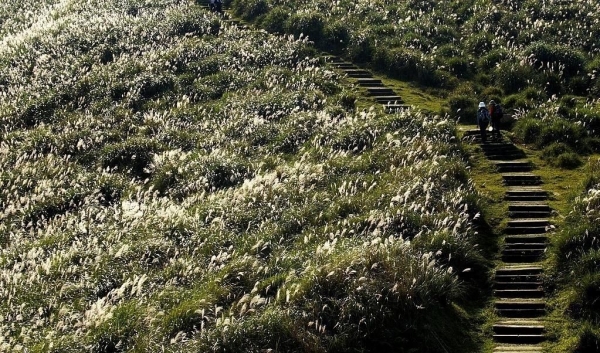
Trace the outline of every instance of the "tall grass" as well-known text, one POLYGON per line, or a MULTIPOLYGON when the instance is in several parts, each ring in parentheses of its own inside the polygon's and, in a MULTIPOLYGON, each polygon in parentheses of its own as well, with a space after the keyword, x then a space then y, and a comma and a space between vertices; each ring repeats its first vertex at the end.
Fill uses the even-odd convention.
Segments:
POLYGON ((439 352, 477 345, 469 319, 458 309, 478 285, 469 274, 487 271, 477 246, 473 222, 476 197, 455 139, 455 126, 445 118, 409 111, 388 116, 375 107, 357 112, 351 94, 337 81, 337 75, 306 56, 312 51, 305 41, 234 28, 192 4, 169 0, 131 1, 74 1, 18 2, 31 16, 25 19, 10 5, 0 6, 1 31, 0 146, 0 243, 0 350, 47 352, 202 351, 377 351, 396 344, 400 349, 439 352), (452 330, 437 322, 456 322, 452 330))

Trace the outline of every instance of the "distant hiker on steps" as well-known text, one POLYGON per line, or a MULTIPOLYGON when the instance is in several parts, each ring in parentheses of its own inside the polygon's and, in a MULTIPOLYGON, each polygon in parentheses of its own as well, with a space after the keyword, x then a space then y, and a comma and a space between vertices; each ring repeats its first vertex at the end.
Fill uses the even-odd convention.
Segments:
POLYGON ((210 10, 221 14, 223 13, 222 6, 222 0, 210 0, 209 6, 210 10))
POLYGON ((482 143, 486 143, 487 141, 486 131, 489 123, 490 123, 490 115, 486 106, 484 102, 480 102, 479 107, 477 113, 477 126, 478 126, 480 130, 482 143))
POLYGON ((489 101, 489 112, 491 117, 492 133, 492 138, 497 140, 501 140, 500 123, 503 116, 503 111, 501 105, 493 100, 489 101))

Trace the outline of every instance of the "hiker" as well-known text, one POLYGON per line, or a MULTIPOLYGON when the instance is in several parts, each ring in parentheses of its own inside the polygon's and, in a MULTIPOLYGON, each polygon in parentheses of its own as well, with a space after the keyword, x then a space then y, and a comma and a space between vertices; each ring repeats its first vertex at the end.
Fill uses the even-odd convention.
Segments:
POLYGON ((210 0, 209 7, 211 11, 218 12, 216 13, 222 14, 222 0, 210 0))
POLYGON ((490 121, 490 115, 486 106, 484 102, 480 102, 479 105, 477 113, 477 126, 478 126, 480 130, 482 143, 486 143, 487 141, 486 131, 489 123, 490 121))
POLYGON ((215 0, 216 10, 217 13, 222 14, 223 14, 222 4, 222 0, 215 0))
POLYGON ((493 100, 489 101, 489 112, 491 117, 492 133, 492 137, 497 140, 501 140, 500 123, 503 116, 503 111, 501 105, 493 100))

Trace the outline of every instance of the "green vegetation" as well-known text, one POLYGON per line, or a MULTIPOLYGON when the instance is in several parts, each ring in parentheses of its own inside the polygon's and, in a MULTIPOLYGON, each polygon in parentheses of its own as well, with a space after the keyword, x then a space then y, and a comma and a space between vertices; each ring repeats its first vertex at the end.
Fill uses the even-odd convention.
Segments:
POLYGON ((557 234, 551 260, 555 265, 555 270, 550 276, 550 284, 555 293, 553 304, 554 310, 552 318, 568 318, 568 324, 553 328, 558 337, 555 347, 556 351, 583 352, 590 352, 597 351, 600 347, 600 311, 598 305, 600 282, 599 270, 600 256, 598 238, 600 231, 598 217, 600 210, 599 196, 600 178, 600 160, 597 156, 590 160, 585 170, 582 171, 583 179, 580 185, 584 191, 580 193, 569 193, 575 197, 570 200, 572 207, 557 234))
POLYGON ((534 146, 540 175, 558 190, 570 193, 586 167, 585 192, 569 204, 564 197, 551 200, 552 207, 565 217, 550 260, 557 268, 548 282, 555 295, 553 318, 568 313, 568 324, 556 329, 556 351, 584 352, 597 349, 600 335, 598 312, 598 166, 593 162, 599 152, 598 57, 598 2, 528 1, 324 1, 226 0, 239 17, 281 36, 233 27, 191 1, 172 0, 46 1, 18 0, 0 4, 0 234, 0 350, 42 352, 205 352, 378 352, 393 349, 400 352, 475 352, 489 349, 479 324, 485 321, 489 283, 487 254, 497 245, 488 225, 501 225, 500 182, 485 175, 490 166, 475 158, 467 162, 464 153, 476 150, 458 144, 455 121, 472 122, 477 101, 495 99, 517 117, 513 139, 534 146), (377 71, 406 100, 435 115, 413 110, 391 115, 381 113, 313 55, 324 48, 377 71))
MULTIPOLYGON (((22 1, 0 6, 0 124, 1 202, 0 233, 0 350, 43 352, 196 352, 200 351, 375 352, 395 347, 405 352, 479 351, 476 305, 486 296, 487 266, 478 244, 483 238, 476 231, 477 197, 455 136, 453 121, 415 111, 386 115, 379 108, 357 107, 356 94, 339 82, 337 75, 310 58, 315 50, 303 41, 233 27, 194 4, 178 1, 22 1)), ((324 32, 345 33, 326 24, 323 17, 300 13, 294 28, 284 25, 285 30, 303 31, 322 20, 324 32)), ((249 17, 265 13, 264 1, 249 2, 243 13, 249 17)))

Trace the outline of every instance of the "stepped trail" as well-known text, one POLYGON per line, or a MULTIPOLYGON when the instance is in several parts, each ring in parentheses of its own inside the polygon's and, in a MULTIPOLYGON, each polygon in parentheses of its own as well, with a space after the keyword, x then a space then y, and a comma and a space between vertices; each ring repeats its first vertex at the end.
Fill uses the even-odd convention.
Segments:
MULTIPOLYGON (((505 200, 508 204, 507 225, 502 234, 504 244, 499 255, 501 262, 497 265, 493 282, 494 290, 494 307, 498 319, 493 325, 494 353, 505 353, 527 352, 532 353, 542 352, 541 343, 545 341, 546 294, 542 285, 542 276, 545 269, 540 264, 545 254, 549 236, 551 209, 547 203, 548 193, 542 188, 543 182, 540 177, 532 173, 533 165, 526 158, 526 154, 512 143, 505 141, 480 144, 484 156, 493 163, 501 174, 505 189, 505 200)), ((474 142, 480 143, 478 130, 470 130, 464 136, 474 142)))
MULTIPOLYGON (((541 353, 543 349, 541 344, 547 339, 544 321, 546 314, 546 294, 543 288, 542 277, 544 270, 542 264, 548 241, 548 230, 552 228, 549 219, 552 211, 547 202, 549 194, 542 188, 543 182, 540 177, 532 173, 533 166, 523 151, 513 144, 505 140, 489 143, 481 143, 478 130, 470 130, 465 133, 464 138, 480 145, 486 158, 494 164, 497 172, 501 174, 505 189, 504 201, 508 203, 507 225, 502 234, 504 243, 498 255, 500 262, 495 269, 493 284, 494 302, 495 311, 498 318, 493 326, 494 353, 541 353)), ((382 81, 373 77, 372 73, 336 56, 327 55, 322 58, 332 67, 344 73, 368 94, 374 101, 383 105, 386 112, 391 113, 409 108, 391 88, 385 86, 382 81)), ((248 28, 238 20, 232 18, 226 21, 233 25, 248 28)))

